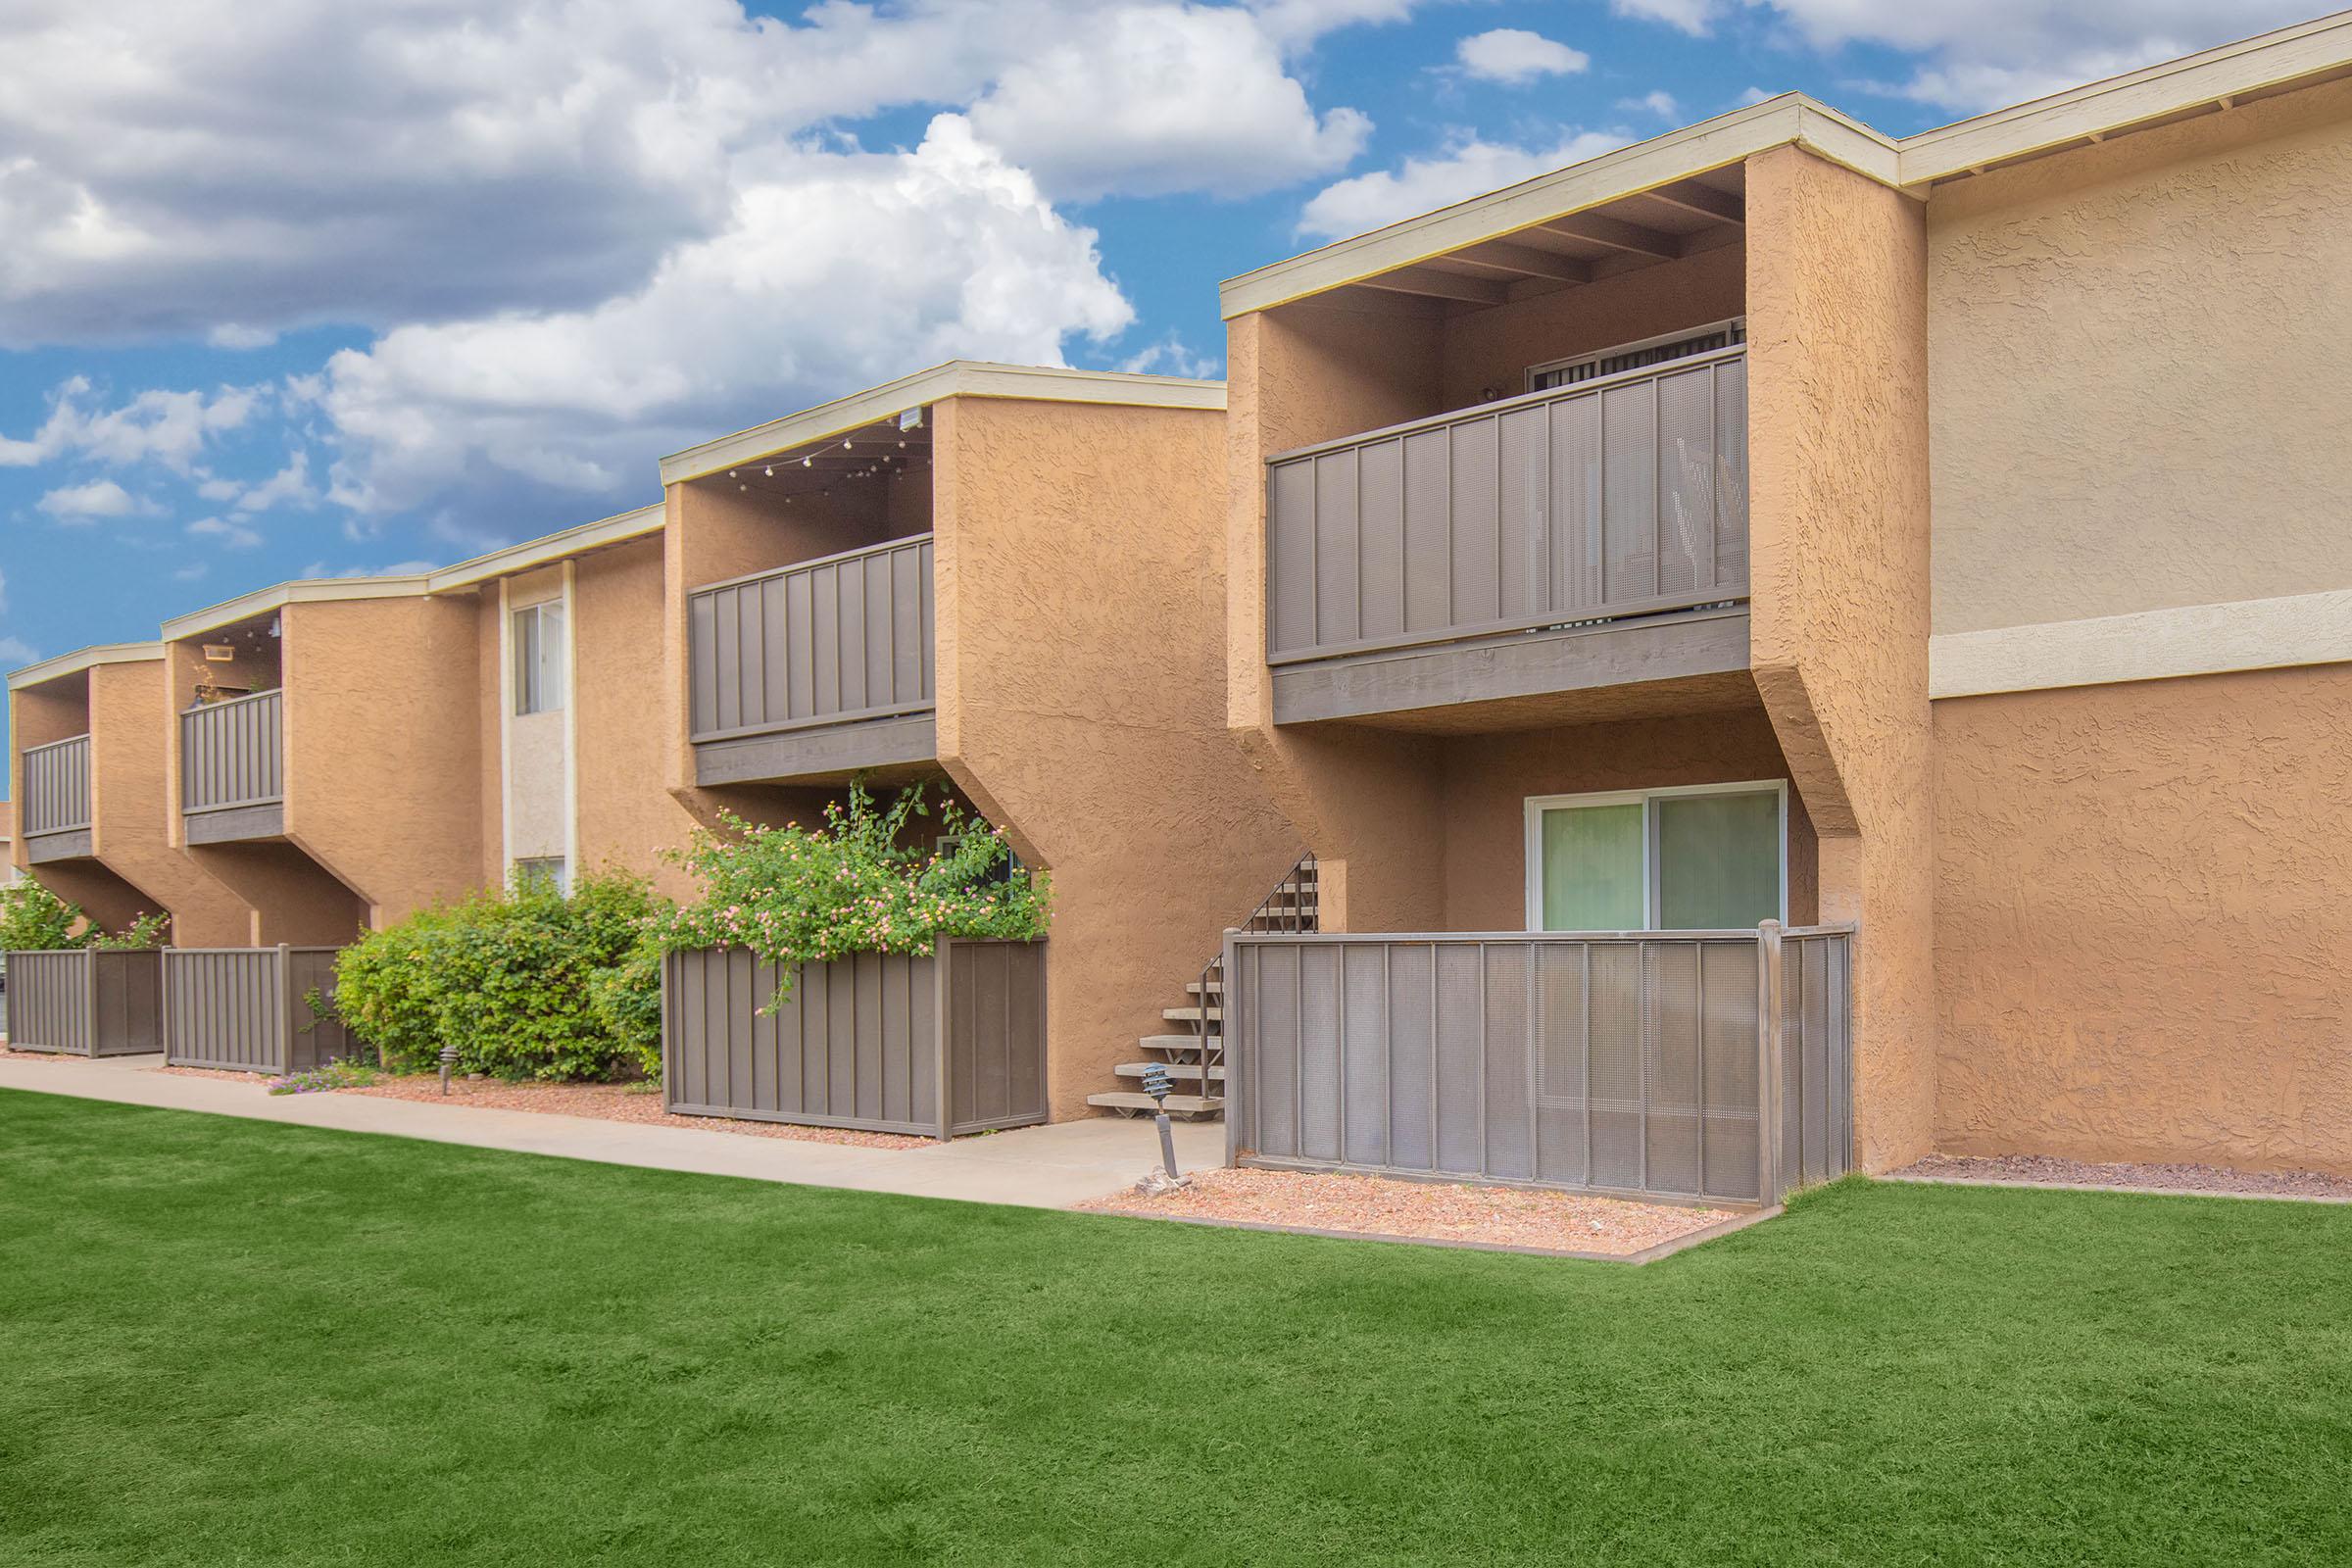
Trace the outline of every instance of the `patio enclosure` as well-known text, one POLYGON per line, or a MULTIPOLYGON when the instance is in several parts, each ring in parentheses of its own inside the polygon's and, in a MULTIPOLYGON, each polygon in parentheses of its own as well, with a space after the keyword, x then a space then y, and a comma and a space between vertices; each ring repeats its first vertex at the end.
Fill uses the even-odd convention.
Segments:
POLYGON ((354 1054, 353 1038, 331 1011, 335 989, 334 947, 171 949, 163 953, 164 1048, 171 1065, 275 1073, 303 1071, 354 1054))
POLYGON ((161 1050, 162 954, 159 950, 84 950, 11 951, 6 966, 9 995, 10 1044, 14 1049, 100 1056, 155 1053, 161 1050))

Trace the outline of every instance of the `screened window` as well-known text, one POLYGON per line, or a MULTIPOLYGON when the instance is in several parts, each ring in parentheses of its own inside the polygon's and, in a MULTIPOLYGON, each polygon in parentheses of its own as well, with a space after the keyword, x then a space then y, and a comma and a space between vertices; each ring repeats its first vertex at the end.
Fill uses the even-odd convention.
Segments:
POLYGON ((1531 799, 1528 803, 1529 928, 1559 931, 1745 929, 1767 918, 1786 919, 1786 791, 1776 782, 1719 787, 1531 799))
POLYGON ((513 884, 517 891, 567 893, 567 863, 563 857, 517 858, 513 864, 512 875, 513 884))
POLYGON ((525 607, 514 612, 512 640, 514 662, 514 712, 519 715, 562 710, 564 704, 564 607, 560 600, 525 607))
POLYGON ((1652 339, 1533 368, 1529 373, 1529 392, 1554 389, 1739 345, 1745 341, 1745 320, 1736 319, 1693 331, 1652 339))

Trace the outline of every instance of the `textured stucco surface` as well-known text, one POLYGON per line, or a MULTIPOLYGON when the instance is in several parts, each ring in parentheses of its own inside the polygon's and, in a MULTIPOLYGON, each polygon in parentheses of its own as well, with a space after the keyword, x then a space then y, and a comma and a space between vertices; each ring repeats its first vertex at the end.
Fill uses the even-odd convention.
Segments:
MULTIPOLYGON (((1769 720, 1757 705, 1747 710, 1469 737, 1444 742, 1444 930, 1519 930, 1526 926, 1526 800, 1539 796, 1788 779, 1788 770, 1769 720)), ((1815 834, 1793 790, 1788 803, 1788 909, 1791 923, 1811 923, 1817 908, 1815 834)))
MULTIPOLYGON (((567 775, 573 674, 566 662, 563 672, 564 698, 558 707, 530 714, 514 712, 514 703, 502 699, 498 683, 485 686, 481 697, 502 715, 506 773, 503 843, 508 862, 530 858, 559 858, 566 856, 570 825, 567 775)), ((563 570, 556 567, 509 578, 507 592, 508 618, 500 646, 502 662, 510 667, 517 656, 513 616, 523 609, 543 603, 562 604, 565 597, 563 570)))
POLYGON ((2183 1160, 2249 1168, 2314 1168, 2352 1174, 2352 667, 2328 666, 1961 699, 1936 703, 1938 1146, 1951 1152, 2046 1153, 2094 1160, 2183 1160))
POLYGON ((1737 317, 1744 310, 1744 267, 1740 246, 1730 246, 1454 318, 1446 324, 1443 349, 1444 408, 1464 408, 1494 396, 1513 397, 1526 391, 1526 371, 1530 367, 1737 317))
POLYGON ((182 947, 241 945, 252 941, 253 910, 245 901, 170 841, 176 802, 172 792, 172 743, 176 729, 166 662, 160 660, 94 666, 88 673, 93 765, 93 851, 106 866, 153 900, 172 916, 172 942, 182 947))
POLYGON ((2340 346, 2352 338, 2352 226, 2344 210, 2352 179, 2352 83, 2337 83, 1992 172, 1939 189, 1928 209, 1936 631, 1955 632, 2352 586, 2352 532, 2343 501, 2352 484, 2352 401, 2343 396, 2340 346))
POLYGON ((1886 1170, 1928 1152, 1934 1129, 1933 827, 1928 662, 1930 572, 1924 220, 1917 203, 1790 146, 1747 160, 1751 514, 1751 670, 1819 839, 1820 914, 1827 921, 1856 921, 1854 1098, 1859 1154, 1865 1169, 1886 1170))
POLYGON ((667 786, 666 764, 673 749, 673 734, 659 722, 664 672, 658 662, 664 639, 663 542, 655 537, 584 558, 577 564, 573 589, 574 668, 572 686, 577 806, 576 843, 581 871, 609 865, 654 876, 673 896, 685 892, 682 875, 661 858, 661 851, 684 846, 695 822, 667 786))
POLYGON ((1136 1056, 1138 1036, 1165 1030, 1159 1016, 1219 948, 1221 930, 1248 915, 1300 849, 1225 732, 1225 595, 1221 421, 1214 413, 991 399, 956 399, 934 408, 939 760, 961 789, 1054 882, 1048 1001, 1050 1101, 1055 1118, 1085 1113, 1085 1095, 1114 1087, 1110 1066, 1136 1056))

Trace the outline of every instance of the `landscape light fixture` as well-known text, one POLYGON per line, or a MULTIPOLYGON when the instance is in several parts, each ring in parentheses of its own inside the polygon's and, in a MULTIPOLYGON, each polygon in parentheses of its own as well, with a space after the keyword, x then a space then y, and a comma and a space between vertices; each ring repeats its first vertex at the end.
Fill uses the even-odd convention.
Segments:
POLYGON ((1181 1180, 1176 1161, 1170 1117, 1165 1109, 1165 1102, 1173 1088, 1165 1063, 1154 1061, 1147 1066, 1142 1080, 1144 1092, 1155 1102, 1154 1119, 1158 1133, 1166 1177, 1173 1183, 1181 1180))

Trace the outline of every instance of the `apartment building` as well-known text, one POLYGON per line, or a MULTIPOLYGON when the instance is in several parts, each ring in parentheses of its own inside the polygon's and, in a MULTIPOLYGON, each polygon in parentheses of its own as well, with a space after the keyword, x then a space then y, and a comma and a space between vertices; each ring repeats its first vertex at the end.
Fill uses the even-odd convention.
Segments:
MULTIPOLYGON (((2348 415, 2322 345, 2351 329, 2352 20, 2281 31, 1911 138, 1888 139, 1805 97, 1787 96, 1245 275, 1226 284, 1232 470, 1230 725, 1320 863, 1325 930, 1393 935, 1850 925, 1850 1113, 1859 1163, 1885 1170, 1936 1148, 2352 1169, 2345 780, 2352 777, 2352 533, 2342 521, 2348 415)), ((1656 1090, 1662 1018, 1717 1016, 1690 975, 1658 981, 1611 1047, 1632 1097, 1656 1090)), ((1497 1102, 1493 1036, 1450 1093, 1532 1122, 1545 1074, 1603 1064, 1508 1061, 1538 1087, 1497 1102)), ((1467 989, 1368 1058, 1425 1063, 1467 989)), ((1339 1042, 1405 1024, 1350 993, 1339 1042)), ((1305 1105, 1328 1119, 1322 1162, 1361 1162, 1330 1103, 1305 1105)), ((1354 1126, 1401 1115, 1394 1086, 1347 1107, 1354 1126)), ((1699 1160, 1689 1114, 1637 1137, 1665 1136, 1699 1160)), ((1289 951, 1280 983, 1330 1002, 1289 951)), ((1304 1098, 1307 1061, 1265 1092, 1304 1098)), ((1328 1033, 1283 1022, 1283 1041, 1330 1044, 1328 1033)), ((1545 1004, 1532 979, 1507 1026, 1545 1004)))

